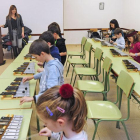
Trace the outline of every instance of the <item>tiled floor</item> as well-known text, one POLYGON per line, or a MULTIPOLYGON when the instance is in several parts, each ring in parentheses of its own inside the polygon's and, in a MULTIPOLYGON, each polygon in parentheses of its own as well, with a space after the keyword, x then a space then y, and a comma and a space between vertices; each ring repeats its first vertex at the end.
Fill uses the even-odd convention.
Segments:
MULTIPOLYGON (((101 122, 99 125, 97 133, 95 140, 127 140, 127 139, 123 128, 121 124, 121 129, 116 129, 116 122, 101 122)), ((130 105, 131 107, 130 112, 130 116, 129 120, 125 122, 127 129, 129 133, 130 137, 131 140, 140 140, 140 111, 139 104, 136 104, 136 102, 132 97, 130 105)), ((110 78, 110 90, 108 94, 108 100, 115 102, 116 98, 116 86, 115 81, 110 78)), ((36 116, 35 105, 33 105, 33 113, 30 126, 31 130, 31 134, 35 134, 37 133, 36 126, 36 116)), ((88 137, 89 140, 92 140, 92 138, 94 130, 94 125, 92 121, 93 120, 88 120, 85 129, 87 131, 88 137)), ((102 100, 102 94, 97 94, 88 93, 85 98, 87 99, 85 100, 102 100)), ((11 54, 7 54, 5 51, 6 55, 5 56, 6 60, 6 64, 2 66, 0 66, 0 74, 2 73, 13 60, 8 57, 11 54)), ((124 95, 123 97, 122 108, 121 110, 124 117, 126 116, 127 111, 127 103, 124 95)), ((70 82, 71 74, 71 70, 73 69, 70 69, 70 71, 68 75, 68 77, 66 77, 66 72, 67 68, 65 65, 64 72, 65 83, 69 83, 70 82)), ((73 50, 77 51, 80 50, 80 46, 78 45, 67 45, 67 47, 68 51, 73 50)), ((45 140, 48 138, 42 137, 33 137, 32 140, 45 140)), ((43 125, 41 122, 40 125, 41 129, 43 126, 43 125)), ((92 58, 91 58, 93 61, 93 54, 92 52, 92 58)), ((100 76, 100 81, 102 77, 103 76, 100 76)), ((92 65, 90 66, 93 66, 93 62, 92 60, 92 65)))

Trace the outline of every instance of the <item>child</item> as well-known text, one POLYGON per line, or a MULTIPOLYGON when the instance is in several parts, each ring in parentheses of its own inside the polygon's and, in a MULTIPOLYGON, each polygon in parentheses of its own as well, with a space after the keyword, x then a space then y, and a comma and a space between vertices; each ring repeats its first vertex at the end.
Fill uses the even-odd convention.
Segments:
POLYGON ((116 47, 121 50, 125 48, 125 41, 123 37, 122 36, 122 30, 120 28, 116 28, 114 32, 115 37, 116 35, 117 40, 115 42, 113 41, 110 42, 114 44, 112 45, 117 45, 114 47, 116 47))
POLYGON ((37 111, 37 113, 40 118, 45 124, 47 127, 42 129, 39 133, 39 135, 44 136, 51 137, 51 139, 56 140, 88 140, 87 135, 85 131, 83 131, 83 128, 86 122, 87 110, 87 106, 82 92, 68 84, 65 84, 60 87, 61 86, 55 86, 48 90, 43 94, 42 94, 38 100, 36 107, 37 111), (59 132, 61 133, 56 133, 59 132))
POLYGON ((47 42, 47 43, 50 48, 50 52, 52 56, 52 57, 57 58, 61 63, 61 59, 58 48, 55 46, 54 45, 55 40, 52 33, 50 31, 46 31, 44 32, 40 35, 39 39, 42 39, 47 42))
POLYGON ((23 104, 25 102, 29 102, 35 100, 36 103, 38 99, 41 94, 42 94, 48 89, 54 86, 58 85, 62 85, 64 83, 63 74, 63 66, 59 60, 54 58, 51 56, 49 47, 45 41, 41 39, 36 39, 31 45, 29 51, 29 53, 33 55, 37 61, 39 61, 43 63, 45 62, 44 71, 42 72, 29 77, 25 77, 23 78, 23 82, 30 81, 28 80, 35 79, 40 79, 40 90, 38 94, 33 97, 24 97, 20 100, 20 104, 23 104))
POLYGON ((58 27, 57 27, 53 25, 51 25, 50 27, 49 25, 48 31, 51 31, 53 33, 54 37, 56 40, 56 45, 55 43, 56 47, 58 47, 60 53, 61 59, 61 63, 64 65, 65 64, 67 52, 65 43, 65 39, 64 38, 60 38, 59 34, 59 30, 58 27))
MULTIPOLYGON (((50 48, 50 52, 52 56, 52 57, 57 58, 61 63, 61 59, 58 48, 55 46, 54 45, 55 40, 54 39, 53 34, 49 31, 45 31, 47 32, 43 32, 40 36, 39 39, 42 39, 47 42, 47 43, 50 48)), ((44 70, 44 66, 45 62, 44 64, 40 62, 38 64, 41 66, 43 66, 43 68, 40 68, 36 71, 40 72, 44 70)))
MULTIPOLYGON (((106 35, 106 37, 110 37, 113 42, 114 41, 116 40, 116 36, 114 35, 114 31, 116 28, 120 28, 119 25, 118 21, 116 19, 112 19, 110 22, 109 27, 110 25, 111 35, 109 36, 110 35, 106 35)), ((123 38, 124 36, 123 31, 122 33, 123 38)))
POLYGON ((55 22, 51 23, 48 27, 48 28, 53 25, 57 27, 58 27, 59 31, 59 35, 61 39, 62 38, 61 31, 59 24, 55 22))
POLYGON ((127 35, 126 35, 131 44, 131 49, 130 47, 129 55, 133 57, 133 59, 139 63, 140 63, 140 38, 138 34, 137 35, 137 30, 136 32, 133 28, 131 31, 130 29, 127 33, 127 35))

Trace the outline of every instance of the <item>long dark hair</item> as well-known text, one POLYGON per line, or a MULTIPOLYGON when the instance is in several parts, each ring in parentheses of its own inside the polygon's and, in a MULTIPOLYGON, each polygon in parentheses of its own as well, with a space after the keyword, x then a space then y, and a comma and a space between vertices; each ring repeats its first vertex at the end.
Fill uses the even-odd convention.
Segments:
POLYGON ((110 28, 111 31, 113 28, 112 28, 110 24, 111 24, 111 23, 115 25, 115 28, 114 29, 119 28, 120 28, 119 25, 118 21, 116 19, 112 19, 109 24, 110 28))
POLYGON ((16 17, 19 17, 19 14, 17 13, 17 9, 15 5, 11 5, 9 11, 8 16, 7 14, 7 18, 11 19, 12 11, 12 10, 16 9, 16 13, 15 14, 16 17))

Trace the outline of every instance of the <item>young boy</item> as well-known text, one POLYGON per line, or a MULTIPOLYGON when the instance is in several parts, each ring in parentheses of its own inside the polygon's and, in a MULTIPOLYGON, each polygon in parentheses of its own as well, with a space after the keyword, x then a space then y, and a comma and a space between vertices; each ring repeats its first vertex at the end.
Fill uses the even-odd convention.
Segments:
POLYGON ((39 61, 43 63, 45 62, 44 69, 44 71, 29 77, 25 77, 23 78, 23 82, 30 81, 28 80, 35 79, 40 79, 40 90, 38 94, 33 97, 24 97, 20 100, 20 104, 23 104, 25 102, 29 102, 34 100, 36 102, 41 94, 42 94, 48 89, 54 86, 58 85, 62 85, 64 83, 63 74, 63 66, 59 60, 52 57, 50 53, 50 49, 46 42, 44 40, 40 39, 36 40, 31 44, 29 51, 29 53, 33 55, 37 61, 39 61))
POLYGON ((46 31, 44 32, 40 35, 39 39, 41 39, 47 42, 47 43, 50 48, 50 54, 53 56, 51 57, 57 58, 61 63, 61 59, 58 48, 55 46, 54 47, 55 40, 52 33, 50 31, 46 31))
POLYGON ((65 64, 67 52, 65 43, 65 39, 64 38, 60 38, 59 34, 59 30, 58 27, 57 27, 53 25, 51 26, 49 26, 48 31, 51 31, 52 32, 55 39, 56 39, 56 44, 55 42, 56 47, 58 47, 60 53, 61 59, 61 63, 64 65, 65 64))
POLYGON ((116 35, 117 40, 115 42, 111 41, 111 44, 112 42, 114 46, 115 44, 115 47, 121 50, 125 48, 125 41, 123 36, 122 35, 122 30, 120 28, 116 28, 114 32, 115 37, 116 35))
MULTIPOLYGON (((52 33, 50 31, 46 31, 44 32, 40 35, 39 39, 42 39, 47 42, 47 43, 50 48, 50 54, 53 56, 51 57, 57 58, 61 63, 61 56, 60 56, 58 48, 55 46, 54 45, 55 40, 52 33)), ((43 66, 43 68, 40 68, 36 71, 39 72, 40 72, 44 70, 44 68, 43 70, 45 62, 44 64, 40 62, 38 64, 39 66, 43 66)))

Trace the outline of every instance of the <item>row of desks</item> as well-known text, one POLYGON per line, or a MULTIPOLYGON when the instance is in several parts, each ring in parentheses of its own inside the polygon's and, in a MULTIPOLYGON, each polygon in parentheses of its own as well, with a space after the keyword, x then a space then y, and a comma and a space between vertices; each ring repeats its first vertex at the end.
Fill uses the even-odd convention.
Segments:
MULTIPOLYGON (((30 123, 32 112, 32 102, 27 102, 20 106, 20 98, 8 100, 2 100, 0 97, 0 117, 2 116, 6 116, 7 114, 22 115, 23 115, 23 120, 22 125, 19 136, 19 140, 26 139, 26 137, 28 133, 30 123)), ((9 86, 12 81, 17 77, 25 77, 23 76, 17 76, 13 75, 13 72, 14 70, 25 62, 29 62, 31 60, 24 60, 24 56, 29 52, 29 48, 30 44, 29 44, 27 45, 26 45, 20 54, 6 69, 0 76, 0 93, 4 91, 7 86, 9 86)), ((36 89, 36 85, 37 81, 35 80, 31 80, 30 83, 30 96, 33 96, 35 93, 36 89)), ((36 64, 35 68, 37 71, 38 66, 36 64)))
MULTIPOLYGON (((101 49, 103 52, 103 58, 107 57, 106 56, 110 58, 111 59, 113 64, 112 68, 118 76, 121 70, 124 70, 126 73, 127 71, 126 69, 122 62, 122 60, 131 60, 129 59, 133 60, 132 57, 128 56, 129 57, 113 57, 110 51, 110 49, 113 47, 103 47, 101 46, 101 42, 97 42, 92 39, 88 39, 88 43, 89 41, 92 45, 93 49, 96 49, 97 47, 101 49)), ((140 95, 140 81, 139 83, 140 79, 140 75, 139 72, 129 72, 129 73, 132 77, 134 79, 135 85, 134 90, 139 97, 140 95)))

